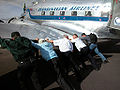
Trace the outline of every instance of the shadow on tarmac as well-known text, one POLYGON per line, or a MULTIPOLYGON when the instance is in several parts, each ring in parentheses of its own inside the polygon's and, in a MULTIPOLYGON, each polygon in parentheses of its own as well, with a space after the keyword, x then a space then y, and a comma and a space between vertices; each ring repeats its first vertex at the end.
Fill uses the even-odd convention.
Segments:
MULTIPOLYGON (((19 86, 19 83, 17 79, 17 70, 14 70, 14 71, 7 73, 7 74, 0 77, 0 86, 1 90, 3 89, 4 90, 21 90, 19 86)), ((41 70, 40 71, 40 79, 41 85, 45 88, 51 84, 55 82, 55 78, 56 76, 54 72, 51 72, 51 70, 47 68, 46 67, 45 62, 43 67, 42 64, 40 67, 44 68, 45 71, 41 70), (49 77, 48 75, 49 72, 49 77), (46 69, 48 70, 45 70, 46 69)), ((83 80, 91 73, 93 69, 92 66, 88 65, 87 68, 88 69, 81 69, 80 74, 81 72, 83 77, 79 80, 74 74, 70 75, 69 75, 68 79, 69 78, 68 80, 70 81, 73 87, 75 87, 76 90, 82 90, 80 84, 82 83, 82 79, 83 80)), ((62 90, 62 89, 58 87, 56 88, 53 87, 52 89, 47 89, 50 90, 62 90)))
POLYGON ((120 39, 103 39, 106 41, 102 41, 98 43, 99 50, 104 53, 120 53, 120 39))
MULTIPOLYGON (((43 88, 49 87, 48 86, 56 81, 56 75, 54 71, 50 68, 47 62, 43 61, 41 61, 39 69, 40 82, 43 88)), ((0 77, 0 86, 1 90, 3 88, 5 90, 21 90, 19 86, 19 83, 17 77, 17 69, 13 71, 8 73, 7 74, 0 77)), ((93 71, 93 67, 91 65, 87 65, 86 68, 81 68, 80 73, 81 75, 82 73, 82 77, 80 78, 76 77, 73 71, 71 75, 69 75, 68 80, 75 89, 76 90, 82 90, 81 88, 81 84, 84 79, 88 77, 86 76, 90 76, 88 75, 93 71)), ((54 85, 52 89, 45 89, 48 90, 63 90, 59 87, 54 88, 54 85)), ((97 62, 99 65, 100 67, 101 65, 101 63, 98 59, 97 62)))
MULTIPOLYGON (((56 74, 52 69, 49 64, 49 63, 43 60, 40 60, 39 67, 39 77, 40 83, 44 89, 45 88, 48 87, 48 86, 56 81, 56 74)), ((17 77, 17 69, 4 75, 0 77, 0 88, 6 90, 20 90, 19 83, 17 77)), ((82 77, 80 78, 76 77, 73 71, 68 72, 71 73, 71 72, 73 73, 69 75, 68 80, 70 83, 71 81, 71 85, 77 90, 82 90, 81 88, 81 84, 84 79, 93 71, 93 69, 91 65, 87 65, 86 70, 85 68, 81 68, 80 70, 80 74, 82 74, 82 77)), ((62 89, 58 87, 54 88, 54 85, 52 89, 47 89, 50 90, 62 90, 62 89)))

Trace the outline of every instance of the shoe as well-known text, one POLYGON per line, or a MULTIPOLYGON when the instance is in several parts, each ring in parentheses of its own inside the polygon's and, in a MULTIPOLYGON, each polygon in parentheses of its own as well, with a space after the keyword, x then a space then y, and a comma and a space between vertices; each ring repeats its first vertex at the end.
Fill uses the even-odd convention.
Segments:
POLYGON ((101 69, 98 67, 93 70, 99 71, 101 69))
POLYGON ((110 61, 106 60, 103 62, 104 64, 109 63, 109 62, 110 61))

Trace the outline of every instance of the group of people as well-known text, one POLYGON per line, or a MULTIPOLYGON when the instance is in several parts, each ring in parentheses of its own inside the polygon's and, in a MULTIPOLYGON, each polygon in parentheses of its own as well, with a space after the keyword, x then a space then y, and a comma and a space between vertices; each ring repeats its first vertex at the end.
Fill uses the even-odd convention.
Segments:
MULTIPOLYGON (((0 37, 0 42, 1 46, 8 49, 11 53, 18 64, 18 75, 19 83, 21 87, 22 90, 44 90, 42 86, 40 85, 39 80, 39 76, 37 73, 37 71, 39 60, 35 57, 33 47, 38 48, 36 49, 40 50, 41 57, 45 60, 54 68, 54 70, 57 74, 57 80, 56 80, 60 87, 64 90, 75 90, 71 83, 68 80, 68 68, 69 68, 67 64, 69 63, 74 70, 75 73, 78 78, 79 78, 83 75, 80 72, 80 70, 79 65, 75 62, 73 54, 74 53, 73 42, 77 50, 77 54, 80 60, 82 60, 84 57, 88 59, 95 70, 98 70, 99 68, 90 52, 91 51, 93 50, 95 53, 99 55, 104 63, 108 63, 109 61, 104 57, 102 53, 100 53, 97 47, 97 41, 92 41, 92 40, 89 36, 84 33, 82 34, 82 38, 79 38, 77 34, 73 34, 73 38, 72 40, 66 35, 64 35, 62 39, 55 40, 43 39, 39 39, 37 44, 34 42, 25 37, 22 37, 19 32, 12 32, 11 35, 11 39, 7 40, 0 37), (53 46, 58 46, 59 48, 59 50, 62 55, 64 59, 60 59, 59 56, 54 49, 53 46), (86 42, 88 43, 85 43, 86 42)), ((81 62, 83 67, 86 67, 86 64, 83 62, 85 61, 79 61, 81 62)))

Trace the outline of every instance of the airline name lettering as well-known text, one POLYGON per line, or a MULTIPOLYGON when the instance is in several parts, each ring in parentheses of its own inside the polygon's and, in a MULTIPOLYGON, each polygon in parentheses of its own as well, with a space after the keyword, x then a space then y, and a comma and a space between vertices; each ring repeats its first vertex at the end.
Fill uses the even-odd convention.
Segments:
POLYGON ((65 7, 53 7, 43 8, 39 8, 38 11, 59 11, 64 10, 62 11, 71 10, 98 10, 100 6, 72 6, 71 8, 65 7))

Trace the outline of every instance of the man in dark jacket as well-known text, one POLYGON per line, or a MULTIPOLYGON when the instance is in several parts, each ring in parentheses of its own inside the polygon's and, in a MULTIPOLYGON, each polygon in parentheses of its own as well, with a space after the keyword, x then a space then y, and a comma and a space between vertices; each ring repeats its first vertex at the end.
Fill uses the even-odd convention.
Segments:
POLYGON ((18 61, 18 78, 20 86, 22 90, 42 90, 38 80, 37 75, 35 69, 36 71, 36 64, 35 66, 36 59, 34 57, 34 53, 32 49, 31 41, 27 38, 23 37, 22 38, 19 32, 12 32, 11 35, 11 39, 8 40, 0 38, 0 42, 1 46, 8 49, 11 53, 16 61, 17 63, 18 61))
POLYGON ((90 50, 94 50, 95 53, 99 56, 101 57, 99 58, 101 58, 103 63, 109 63, 109 62, 103 54, 98 50, 97 41, 97 36, 95 34, 91 33, 89 36, 84 33, 81 34, 82 37, 81 38, 84 42, 87 46, 88 45, 90 50))

